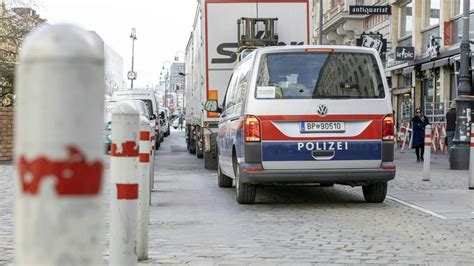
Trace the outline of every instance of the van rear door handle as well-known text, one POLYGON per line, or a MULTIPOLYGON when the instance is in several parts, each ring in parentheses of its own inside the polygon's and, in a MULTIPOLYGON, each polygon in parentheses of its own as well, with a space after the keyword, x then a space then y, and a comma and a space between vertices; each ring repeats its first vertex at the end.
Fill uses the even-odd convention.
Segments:
POLYGON ((335 151, 333 150, 313 150, 311 154, 314 159, 317 160, 331 160, 335 155, 335 151))

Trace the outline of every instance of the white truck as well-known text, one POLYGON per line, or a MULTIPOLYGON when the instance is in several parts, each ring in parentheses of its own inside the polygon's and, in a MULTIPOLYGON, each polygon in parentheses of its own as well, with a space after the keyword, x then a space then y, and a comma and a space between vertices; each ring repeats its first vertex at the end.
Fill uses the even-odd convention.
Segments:
MULTIPOLYGON (((215 99, 222 103, 232 71, 238 60, 238 51, 241 38, 237 22, 243 18, 272 18, 275 22, 274 32, 277 37, 276 45, 297 45, 312 44, 313 23, 313 0, 281 0, 275 1, 263 0, 198 0, 192 32, 186 48, 186 77, 186 141, 189 152, 200 158, 204 157, 204 166, 208 169, 217 169, 217 152, 216 137, 219 115, 215 113, 205 111, 203 107, 206 100, 215 99)), ((257 25, 252 29, 243 29, 252 33, 254 39, 267 39, 265 25, 257 25)))

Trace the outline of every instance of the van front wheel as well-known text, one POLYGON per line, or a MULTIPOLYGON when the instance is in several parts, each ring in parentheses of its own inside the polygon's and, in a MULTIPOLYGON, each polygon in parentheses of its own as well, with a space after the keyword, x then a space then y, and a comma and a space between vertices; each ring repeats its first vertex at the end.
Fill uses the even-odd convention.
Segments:
POLYGON ((381 182, 377 183, 365 186, 362 187, 364 197, 367 202, 374 203, 380 203, 384 201, 386 197, 387 191, 387 182, 381 182))
POLYGON ((256 185, 248 183, 242 183, 240 180, 240 170, 237 164, 235 162, 234 165, 234 169, 236 184, 236 199, 239 204, 252 204, 255 202, 256 194, 256 185))

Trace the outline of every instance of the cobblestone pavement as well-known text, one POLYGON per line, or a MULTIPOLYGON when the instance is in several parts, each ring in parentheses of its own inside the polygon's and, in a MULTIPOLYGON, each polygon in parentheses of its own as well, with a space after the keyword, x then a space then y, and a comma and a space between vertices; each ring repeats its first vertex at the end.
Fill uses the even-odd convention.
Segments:
MULTIPOLYGON (((215 171, 205 170, 201 159, 187 153, 184 145, 182 132, 173 131, 163 144, 157 157, 155 184, 156 191, 153 195, 150 222, 150 259, 141 264, 300 264, 321 263, 352 264, 356 263, 397 264, 458 264, 471 265, 474 260, 474 219, 443 220, 390 200, 382 204, 368 204, 363 199, 361 189, 342 186, 327 188, 297 186, 285 187, 281 186, 260 188, 257 193, 257 203, 253 205, 240 205, 235 202, 235 188, 224 189, 217 187, 217 177, 215 171)), ((0 218, 0 264, 12 262, 12 228, 13 166, 0 165, 0 190, 2 194, 0 218)), ((464 185, 461 180, 451 181, 447 180, 424 183, 416 181, 420 165, 410 164, 408 156, 402 155, 399 160, 407 160, 406 165, 398 164, 399 176, 392 182, 390 189, 431 189, 441 189, 445 184, 456 190, 464 185)))

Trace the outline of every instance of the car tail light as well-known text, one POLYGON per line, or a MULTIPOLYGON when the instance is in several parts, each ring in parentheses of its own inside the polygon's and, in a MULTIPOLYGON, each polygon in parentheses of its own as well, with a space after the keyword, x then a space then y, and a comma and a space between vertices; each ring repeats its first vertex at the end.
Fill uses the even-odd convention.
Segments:
POLYGON ((394 115, 390 114, 386 116, 385 116, 382 123, 382 139, 385 140, 394 140, 394 125, 393 116, 394 115))
POLYGON ((245 141, 248 142, 257 142, 261 141, 260 121, 256 116, 252 115, 247 115, 245 116, 244 125, 244 129, 245 141))

